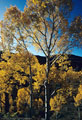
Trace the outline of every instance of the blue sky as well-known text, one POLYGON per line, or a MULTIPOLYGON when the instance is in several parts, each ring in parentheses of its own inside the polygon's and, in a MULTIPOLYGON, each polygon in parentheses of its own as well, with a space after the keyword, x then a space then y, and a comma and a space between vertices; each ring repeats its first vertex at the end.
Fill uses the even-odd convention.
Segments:
MULTIPOLYGON (((0 0, 0 20, 4 19, 3 18, 3 16, 6 10, 6 8, 9 8, 11 4, 12 5, 15 6, 16 5, 22 12, 24 9, 24 7, 26 3, 26 0, 0 0)), ((73 10, 69 19, 69 21, 73 20, 74 17, 80 15, 82 16, 82 0, 73 0, 73 10)), ((82 50, 80 49, 75 49, 72 54, 79 55, 77 56, 82 56, 82 50)), ((30 49, 33 54, 43 55, 43 54, 36 52, 32 46, 30 49)))
POLYGON ((5 9, 10 7, 10 5, 15 6, 16 5, 19 9, 23 11, 26 1, 27 0, 0 0, 0 20, 4 19, 3 18, 4 12, 7 10, 5 9))

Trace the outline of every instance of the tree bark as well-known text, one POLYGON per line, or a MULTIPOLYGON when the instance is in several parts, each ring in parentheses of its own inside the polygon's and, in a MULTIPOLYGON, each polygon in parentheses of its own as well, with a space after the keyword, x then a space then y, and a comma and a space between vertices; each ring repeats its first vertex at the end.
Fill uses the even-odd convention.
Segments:
POLYGON ((1 93, 0 95, 0 112, 2 112, 2 109, 1 106, 2 108, 1 103, 1 93))
POLYGON ((78 106, 78 120, 80 120, 80 108, 78 106))
POLYGON ((9 111, 9 94, 5 92, 5 113, 8 113, 9 111))
POLYGON ((44 86, 45 88, 45 120, 49 120, 49 86, 48 77, 50 69, 49 54, 46 58, 46 78, 44 86))
POLYGON ((14 107, 14 112, 17 112, 17 107, 16 100, 18 89, 17 91, 16 84, 14 84, 13 88, 12 86, 12 91, 11 95, 13 100, 13 104, 12 104, 14 107))
POLYGON ((29 78, 30 82, 30 118, 32 118, 32 97, 33 93, 32 86, 32 73, 31 66, 30 57, 29 60, 29 66, 30 74, 29 78))

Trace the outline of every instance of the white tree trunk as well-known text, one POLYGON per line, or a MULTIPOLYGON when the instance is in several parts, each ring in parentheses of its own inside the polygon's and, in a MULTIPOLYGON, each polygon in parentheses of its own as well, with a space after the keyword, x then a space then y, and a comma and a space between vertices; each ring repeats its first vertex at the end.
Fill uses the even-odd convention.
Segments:
POLYGON ((49 62, 49 57, 46 57, 46 78, 44 86, 45 86, 45 120, 49 120, 49 88, 48 77, 50 69, 50 63, 49 65, 50 60, 49 62))

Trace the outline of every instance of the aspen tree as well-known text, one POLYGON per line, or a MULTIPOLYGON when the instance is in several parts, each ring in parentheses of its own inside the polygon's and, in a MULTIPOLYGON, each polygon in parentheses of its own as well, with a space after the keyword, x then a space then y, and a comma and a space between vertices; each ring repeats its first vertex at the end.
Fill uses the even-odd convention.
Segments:
POLYGON ((5 18, 4 18, 7 24, 6 25, 6 29, 9 35, 13 37, 17 42, 16 42, 17 44, 13 47, 21 46, 22 44, 26 51, 28 45, 27 43, 31 42, 35 47, 43 52, 46 58, 46 76, 44 84, 45 88, 45 120, 48 120, 49 118, 49 94, 48 88, 49 84, 49 82, 48 75, 49 77, 50 67, 65 53, 70 51, 68 50, 73 50, 74 47, 81 47, 82 43, 82 32, 81 34, 82 28, 82 21, 81 17, 76 17, 69 25, 68 19, 70 11, 71 13, 72 7, 72 0, 49 0, 27 0, 27 6, 25 6, 24 11, 25 12, 20 12, 16 6, 8 8, 5 14, 5 18), (53 57, 56 54, 58 54, 56 57, 53 57), (53 58, 51 61, 51 58, 52 56, 53 58), (73 26, 75 26, 75 30, 74 28, 73 26))

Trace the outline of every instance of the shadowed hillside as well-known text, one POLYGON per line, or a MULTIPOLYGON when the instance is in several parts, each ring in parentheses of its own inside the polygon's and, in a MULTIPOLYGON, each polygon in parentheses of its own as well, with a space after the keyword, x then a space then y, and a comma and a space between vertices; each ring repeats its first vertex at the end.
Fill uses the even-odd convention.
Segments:
MULTIPOLYGON (((71 64, 71 65, 73 68, 74 69, 78 71, 80 71, 82 68, 82 57, 74 55, 68 55, 68 60, 70 60, 71 64)), ((37 58, 40 64, 45 64, 46 62, 46 58, 45 57, 36 55, 37 58)))
MULTIPOLYGON (((82 57, 74 55, 70 55, 72 54, 68 55, 69 60, 68 58, 69 61, 70 59, 71 65, 73 68, 74 69, 78 71, 82 70, 82 57)), ((45 64, 46 62, 46 58, 43 56, 36 55, 37 58, 40 64, 45 64)), ((2 60, 1 57, 2 51, 0 51, 0 62, 2 60)))

